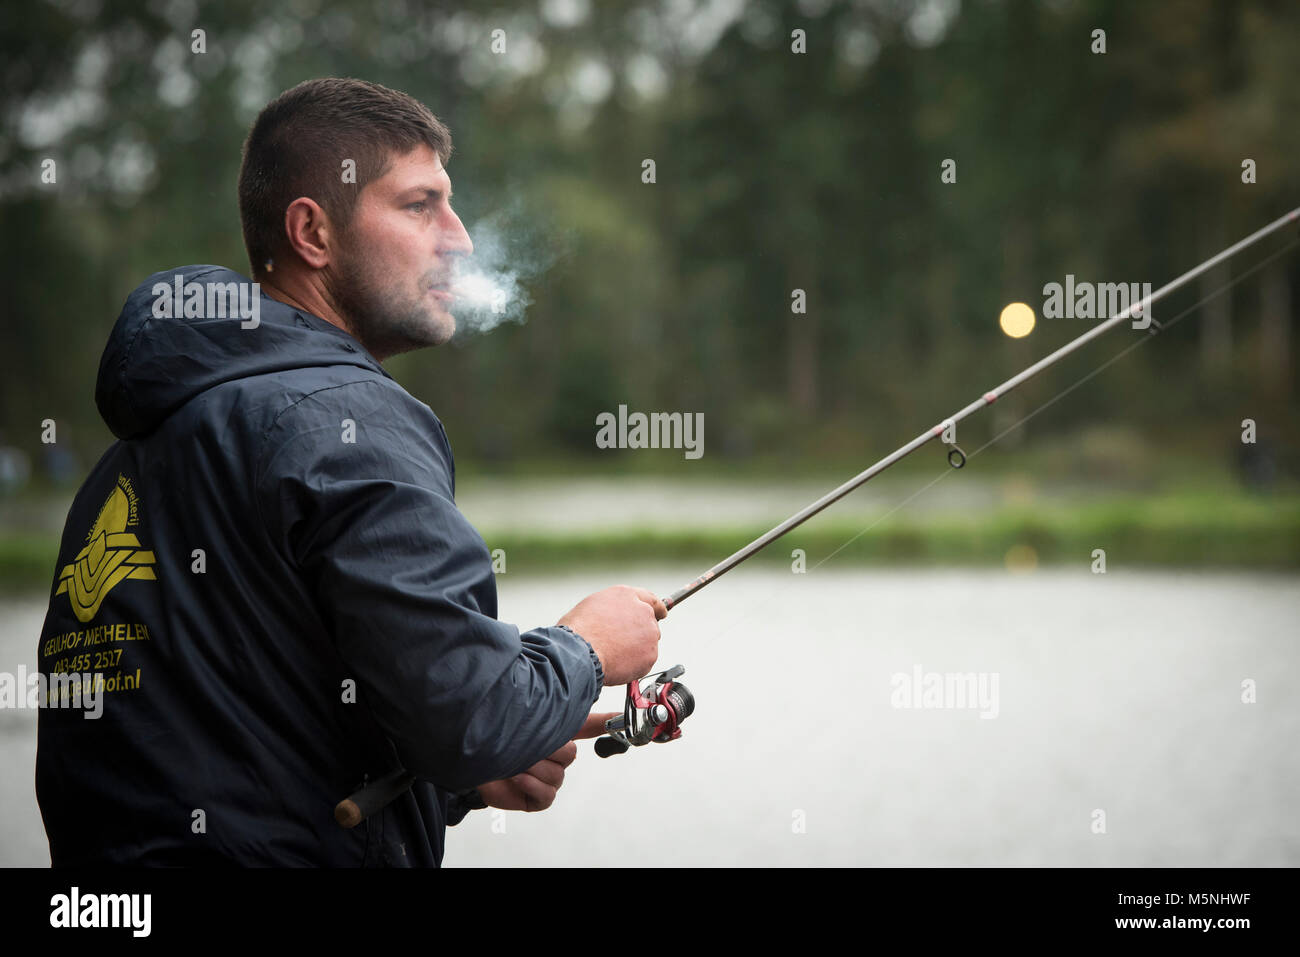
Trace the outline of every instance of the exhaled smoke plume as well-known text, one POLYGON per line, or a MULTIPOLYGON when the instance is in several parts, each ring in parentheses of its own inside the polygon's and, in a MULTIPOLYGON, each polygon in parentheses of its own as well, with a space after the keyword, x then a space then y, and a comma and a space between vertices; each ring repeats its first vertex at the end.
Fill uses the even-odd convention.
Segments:
POLYGON ((452 310, 456 318, 458 333, 484 333, 507 321, 523 323, 527 307, 533 302, 523 284, 549 269, 563 254, 562 243, 554 237, 542 237, 531 224, 517 199, 505 207, 484 217, 467 228, 474 245, 474 253, 457 268, 451 288, 457 297, 452 310))

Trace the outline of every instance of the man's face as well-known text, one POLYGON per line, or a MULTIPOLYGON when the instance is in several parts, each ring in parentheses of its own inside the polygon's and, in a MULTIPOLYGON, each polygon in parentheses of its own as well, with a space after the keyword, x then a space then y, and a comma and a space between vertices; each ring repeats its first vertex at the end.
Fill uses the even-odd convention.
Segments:
POLYGON ((338 248, 329 271, 329 284, 339 310, 353 335, 378 359, 447 341, 456 329, 450 283, 458 258, 472 254, 473 245, 462 223, 450 206, 451 182, 436 152, 423 144, 407 154, 392 156, 389 171, 363 188, 348 227, 337 234, 338 248))

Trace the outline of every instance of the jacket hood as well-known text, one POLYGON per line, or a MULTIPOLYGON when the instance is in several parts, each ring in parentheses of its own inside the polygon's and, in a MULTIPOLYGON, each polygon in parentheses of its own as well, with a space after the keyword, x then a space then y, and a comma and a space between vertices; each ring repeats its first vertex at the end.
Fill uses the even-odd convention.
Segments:
POLYGON ((388 377, 380 364, 349 334, 320 318, 268 297, 245 276, 218 265, 190 265, 153 274, 129 295, 114 326, 100 363, 94 399, 102 417, 115 436, 125 440, 151 431, 176 409, 206 390, 232 380, 304 367, 348 365, 369 369, 388 377))

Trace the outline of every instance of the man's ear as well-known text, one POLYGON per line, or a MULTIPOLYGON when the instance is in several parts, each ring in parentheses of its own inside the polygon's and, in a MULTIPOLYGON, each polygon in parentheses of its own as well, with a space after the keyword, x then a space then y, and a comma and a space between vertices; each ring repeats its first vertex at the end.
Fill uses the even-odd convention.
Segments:
POLYGON ((333 234, 327 215, 320 205, 308 197, 298 197, 288 207, 285 214, 285 231, 290 246, 309 267, 320 270, 329 264, 333 250, 333 234))

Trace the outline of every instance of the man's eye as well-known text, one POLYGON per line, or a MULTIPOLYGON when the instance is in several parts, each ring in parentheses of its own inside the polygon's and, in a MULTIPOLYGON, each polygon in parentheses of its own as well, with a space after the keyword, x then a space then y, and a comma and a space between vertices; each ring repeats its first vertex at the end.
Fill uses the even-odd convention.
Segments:
POLYGON ((426 207, 426 203, 423 201, 419 201, 408 205, 407 209, 413 209, 418 211, 423 212, 426 207))

